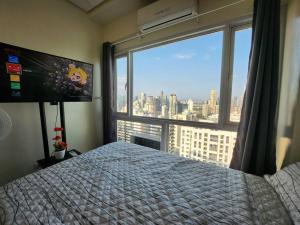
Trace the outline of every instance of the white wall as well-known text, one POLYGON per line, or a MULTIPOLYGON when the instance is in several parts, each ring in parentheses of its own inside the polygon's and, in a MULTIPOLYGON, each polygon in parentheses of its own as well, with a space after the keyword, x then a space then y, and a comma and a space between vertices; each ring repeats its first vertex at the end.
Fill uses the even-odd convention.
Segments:
POLYGON ((300 95, 299 91, 300 73, 300 0, 289 0, 287 7, 286 32, 284 48, 284 52, 283 67, 281 89, 279 112, 279 117, 277 134, 278 138, 277 149, 277 167, 280 168, 280 167, 300 160, 300 117, 299 119, 300 111, 300 95))
MULTIPOLYGON (((95 23, 89 20, 87 16, 80 10, 71 4, 64 0, 0 0, 0 42, 7 43, 52 54, 87 62, 94 64, 94 96, 100 96, 100 55, 101 37, 102 33, 100 27, 95 23)), ((13 124, 13 130, 10 136, 4 140, 0 142, 0 184, 1 184, 31 172, 34 168, 35 161, 43 157, 43 149, 38 107, 38 103, 12 103, 6 104, 0 103, 0 107, 9 113, 12 118, 13 124)), ((98 98, 91 103, 65 103, 66 119, 67 139, 71 147, 82 151, 86 151, 99 146, 102 142, 102 116, 101 103, 98 98)), ((46 109, 47 113, 49 142, 52 143, 51 138, 53 134, 52 130, 55 117, 55 107, 47 105, 46 109)))

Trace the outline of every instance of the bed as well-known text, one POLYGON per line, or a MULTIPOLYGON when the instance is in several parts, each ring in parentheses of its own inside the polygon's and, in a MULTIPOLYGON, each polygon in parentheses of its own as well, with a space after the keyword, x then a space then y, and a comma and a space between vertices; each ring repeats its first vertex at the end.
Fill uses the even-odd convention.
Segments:
MULTIPOLYGON (((262 178, 237 171, 187 159, 149 148, 123 142, 117 142, 104 146, 16 180, 0 188, 0 224, 77 224, 143 224, 147 225, 182 224, 279 224, 299 224, 299 202, 289 203, 291 197, 287 192, 280 182, 290 183, 290 179, 299 178, 300 164, 294 164, 293 170, 288 179, 285 175, 286 171, 262 178)), ((298 189, 295 184, 288 186, 299 200, 298 189)))

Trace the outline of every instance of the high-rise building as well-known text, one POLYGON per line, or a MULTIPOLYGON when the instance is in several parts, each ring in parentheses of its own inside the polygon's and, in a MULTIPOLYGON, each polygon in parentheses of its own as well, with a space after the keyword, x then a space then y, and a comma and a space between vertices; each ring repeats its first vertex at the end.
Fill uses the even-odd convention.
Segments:
POLYGON ((176 94, 172 94, 170 95, 169 110, 169 116, 170 118, 175 115, 177 114, 177 98, 176 94))
POLYGON ((188 105, 188 112, 191 112, 189 113, 193 112, 193 109, 194 103, 192 99, 189 99, 187 103, 188 105))
POLYGON ((195 113, 202 114, 202 107, 203 103, 199 102, 194 102, 193 105, 193 112, 195 113))
POLYGON ((214 90, 211 90, 210 94, 210 98, 209 103, 210 113, 214 114, 216 113, 217 99, 217 91, 213 89, 214 90))
POLYGON ((144 108, 144 106, 146 102, 146 94, 143 92, 141 92, 139 101, 140 103, 141 108, 144 108))
POLYGON ((155 114, 158 115, 160 114, 161 108, 161 102, 160 97, 155 97, 154 100, 155 110, 155 114))
POLYGON ((178 152, 180 156, 196 160, 213 163, 221 166, 228 167, 230 163, 232 157, 232 153, 236 139, 236 132, 229 131, 215 130, 175 125, 172 125, 170 129, 170 142, 169 147, 171 152, 178 152))
POLYGON ((184 101, 177 101, 177 114, 181 114, 186 112, 188 108, 188 106, 186 102, 184 101))
POLYGON ((156 106, 155 101, 153 96, 147 96, 147 101, 146 99, 145 107, 144 107, 146 112, 150 114, 155 114, 156 112, 156 106))
POLYGON ((202 114, 203 118, 207 118, 208 116, 209 105, 205 103, 202 105, 202 114))
POLYGON ((162 105, 161 110, 161 115, 163 118, 167 118, 168 116, 168 109, 166 105, 162 105))
POLYGON ((162 91, 161 90, 160 99, 161 106, 166 104, 165 99, 164 92, 162 91))

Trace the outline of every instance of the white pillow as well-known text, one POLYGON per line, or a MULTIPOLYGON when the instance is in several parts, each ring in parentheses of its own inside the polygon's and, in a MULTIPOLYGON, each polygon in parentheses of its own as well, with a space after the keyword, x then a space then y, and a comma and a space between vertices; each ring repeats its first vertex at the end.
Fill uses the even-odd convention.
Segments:
POLYGON ((266 174, 265 178, 269 184, 273 187, 279 196, 285 207, 288 211, 291 217, 295 224, 300 224, 300 162, 296 163, 288 166, 271 176, 266 174))

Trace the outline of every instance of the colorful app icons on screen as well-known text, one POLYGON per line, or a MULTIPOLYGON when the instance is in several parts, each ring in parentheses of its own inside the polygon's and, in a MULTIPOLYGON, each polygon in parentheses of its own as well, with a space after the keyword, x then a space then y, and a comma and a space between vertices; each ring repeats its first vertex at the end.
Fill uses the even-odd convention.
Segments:
POLYGON ((19 62, 19 57, 14 55, 8 55, 8 62, 18 64, 19 62))
POLYGON ((16 75, 12 74, 10 76, 10 81, 15 82, 20 82, 20 75, 16 75))
POLYGON ((22 66, 19 64, 10 63, 6 63, 6 65, 7 73, 12 74, 22 74, 22 66))
POLYGON ((20 97, 21 95, 21 94, 20 90, 12 90, 11 95, 11 96, 16 97, 20 97))
POLYGON ((21 87, 20 83, 15 82, 11 82, 11 89, 20 89, 21 87))

